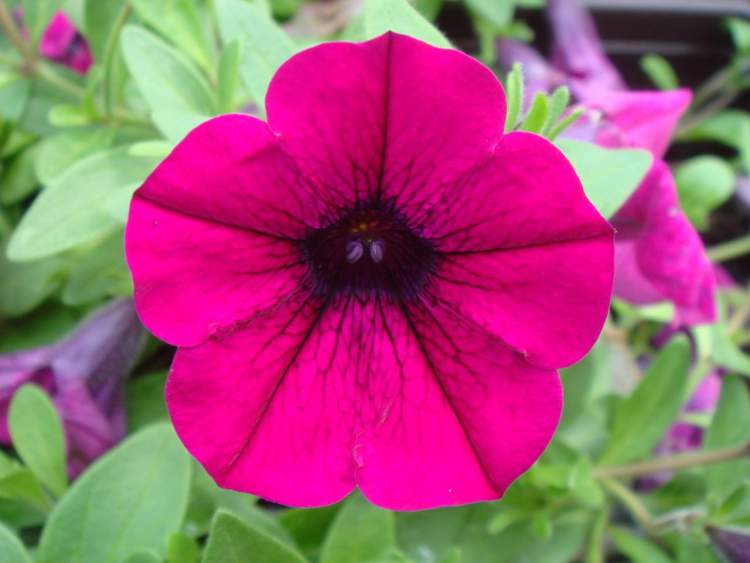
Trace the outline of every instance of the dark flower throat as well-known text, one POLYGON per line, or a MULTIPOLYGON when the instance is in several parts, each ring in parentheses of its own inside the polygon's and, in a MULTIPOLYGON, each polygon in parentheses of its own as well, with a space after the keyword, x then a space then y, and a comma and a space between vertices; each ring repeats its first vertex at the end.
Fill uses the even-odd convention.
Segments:
POLYGON ((415 233, 406 220, 392 205, 380 202, 358 205, 342 214, 338 219, 326 226, 311 231, 302 242, 302 253, 309 265, 315 294, 328 298, 343 294, 364 297, 386 295, 398 299, 414 299, 423 291, 435 267, 437 254, 432 244, 415 233))

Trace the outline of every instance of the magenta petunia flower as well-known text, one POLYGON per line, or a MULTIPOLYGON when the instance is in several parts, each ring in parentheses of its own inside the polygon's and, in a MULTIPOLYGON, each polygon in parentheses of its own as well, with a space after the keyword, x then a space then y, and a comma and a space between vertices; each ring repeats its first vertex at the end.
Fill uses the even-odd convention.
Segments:
POLYGON ((125 416, 122 395, 124 382, 146 333, 135 315, 132 299, 119 299, 97 310, 66 338, 52 345, 0 355, 0 444, 11 444, 7 423, 7 413, 13 394, 24 384, 33 383, 45 389, 52 399, 61 418, 66 436, 69 474, 74 478, 90 463, 122 439, 125 434, 125 416))
POLYGON ((221 115, 194 129, 155 170, 133 197, 126 233, 126 253, 135 284, 136 307, 143 321, 157 336, 179 347, 168 379, 166 395, 171 418, 182 441, 220 485, 289 505, 310 506, 336 502, 357 486, 374 504, 395 509, 417 509, 499 498, 512 480, 534 463, 551 438, 561 413, 561 387, 555 369, 579 360, 594 343, 608 312, 613 272, 613 234, 610 226, 587 200, 571 166, 553 144, 531 133, 502 134, 506 105, 502 88, 490 70, 458 51, 435 48, 406 36, 388 33, 365 43, 330 43, 308 49, 283 64, 271 82, 266 101, 268 124, 246 115, 221 115))
POLYGON ((534 76, 529 95, 536 88, 548 89, 559 84, 561 74, 587 113, 565 132, 566 136, 587 140, 609 148, 631 147, 649 150, 654 155, 655 164, 644 181, 611 220, 617 231, 616 244, 615 295, 636 304, 650 304, 670 300, 675 306, 674 324, 695 324, 715 321, 716 316, 714 298, 716 288, 715 273, 699 235, 680 208, 678 196, 670 170, 662 160, 680 118, 690 103, 691 93, 684 89, 669 91, 630 91, 606 55, 589 13, 573 0, 548 0, 547 11, 552 30, 552 63, 546 65, 527 47, 507 41, 499 46, 509 50, 509 55, 499 59, 507 69, 516 55, 532 64, 534 76))
POLYGON ((39 46, 39 51, 42 56, 50 60, 63 65, 80 74, 85 74, 94 62, 90 49, 86 40, 78 31, 72 22, 63 11, 57 11, 43 33, 39 46))

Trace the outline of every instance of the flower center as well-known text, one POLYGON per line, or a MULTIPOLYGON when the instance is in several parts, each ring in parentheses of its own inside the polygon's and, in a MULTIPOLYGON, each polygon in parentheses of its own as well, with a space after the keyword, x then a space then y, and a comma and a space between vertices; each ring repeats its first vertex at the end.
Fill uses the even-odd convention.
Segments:
POLYGON ((329 297, 340 294, 368 297, 386 294, 397 299, 413 299, 423 290, 435 266, 437 254, 432 245, 413 231, 404 219, 392 205, 377 202, 358 205, 327 226, 311 231, 302 242, 302 253, 310 268, 313 288, 317 294, 329 297))

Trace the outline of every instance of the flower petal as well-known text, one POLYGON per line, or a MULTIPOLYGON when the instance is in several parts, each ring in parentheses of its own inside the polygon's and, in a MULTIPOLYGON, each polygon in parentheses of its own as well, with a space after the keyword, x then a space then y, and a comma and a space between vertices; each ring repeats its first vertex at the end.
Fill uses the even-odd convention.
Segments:
POLYGON ((547 0, 547 13, 552 31, 552 52, 551 56, 553 65, 569 75, 569 83, 573 92, 580 98, 613 90, 624 90, 626 87, 619 73, 607 56, 591 15, 575 0, 547 0))
POLYGON ((559 421, 562 405, 562 393, 558 374, 529 366, 521 357, 484 330, 445 307, 418 306, 407 307, 400 316, 386 315, 388 332, 397 345, 398 361, 393 370, 373 373, 380 386, 393 389, 382 403, 383 415, 363 435, 359 458, 358 483, 364 495, 373 503, 393 510, 413 510, 460 504, 500 498, 510 483, 531 466, 549 442, 559 421))
POLYGON ((490 157, 463 176, 454 186, 450 197, 431 207, 422 206, 406 209, 405 213, 418 227, 423 236, 433 241, 442 253, 461 253, 503 250, 612 235, 612 229, 586 197, 580 182, 572 166, 558 149, 547 140, 535 134, 516 132, 505 136, 490 157))
POLYGON ((607 235, 583 240, 493 252, 448 256, 441 267, 433 288, 434 295, 440 302, 455 304, 463 313, 525 355, 532 364, 546 368, 558 368, 572 364, 584 356, 595 342, 606 319, 612 291, 613 251, 611 236, 607 235))
POLYGON ((289 301, 257 317, 244 327, 217 334, 198 347, 177 351, 167 384, 166 397, 173 424, 183 443, 221 486, 258 495, 279 503, 297 506, 316 506, 338 502, 354 488, 354 460, 352 453, 356 419, 357 379, 343 369, 336 357, 349 343, 342 338, 341 319, 321 316, 322 305, 311 298, 305 300, 300 298, 289 301))
POLYGON ((294 289, 305 274, 297 248, 290 241, 262 235, 255 232, 182 214, 143 198, 136 198, 131 205, 130 217, 126 233, 126 254, 134 281, 136 309, 143 322, 158 337, 174 345, 191 346, 201 342, 215 331, 251 317, 257 312, 271 306, 294 289))
POLYGON ((712 322, 716 316, 714 295, 716 288, 715 273, 698 234, 680 209, 674 181, 666 163, 657 160, 641 185, 614 217, 613 223, 618 231, 616 242, 615 294, 634 303, 643 304, 666 300, 673 301, 677 310, 675 323, 694 324, 712 322))
POLYGON ((246 115, 223 115, 207 121, 192 130, 154 171, 135 194, 134 201, 147 200, 171 211, 221 224, 244 228, 274 237, 296 239, 303 236, 308 225, 315 225, 320 211, 308 182, 300 176, 293 163, 281 149, 277 139, 262 121, 246 115))
POLYGON ((681 89, 669 91, 643 91, 611 92, 586 99, 586 104, 588 108, 603 112, 603 121, 595 141, 602 146, 614 148, 625 147, 643 148, 650 151, 658 158, 664 155, 680 118, 690 103, 692 95, 689 90, 681 89))
POLYGON ((65 60, 69 55, 69 50, 77 35, 77 31, 73 23, 61 9, 55 13, 47 26, 39 43, 39 51, 42 56, 57 61, 65 60))
POLYGON ((451 209, 433 210, 425 235, 435 241, 444 258, 437 270, 433 293, 438 300, 457 304, 474 321, 527 355, 531 362, 541 367, 557 368, 574 362, 584 355, 595 341, 606 317, 611 296, 613 269, 613 233, 611 228, 586 198, 573 169, 559 151, 541 137, 525 133, 513 133, 504 138, 492 159, 463 179, 452 207, 462 211, 455 214, 451 209))
POLYGON ((178 351, 167 386, 167 399, 174 426, 187 447, 222 486, 255 494, 286 505, 312 506, 337 502, 357 484, 374 503, 393 509, 413 509, 499 498, 508 484, 533 462, 550 439, 559 418, 562 398, 556 374, 533 368, 492 336, 444 314, 439 320, 425 310, 407 311, 392 303, 378 302, 363 304, 353 299, 327 304, 296 299, 245 326, 216 336, 202 345, 178 351))
POLYGON ((364 43, 329 43, 311 48, 293 57, 278 70, 269 87, 266 103, 269 126, 280 135, 289 152, 326 195, 334 192, 339 204, 371 199, 378 195, 411 199, 434 184, 449 182, 492 148, 502 135, 505 103, 501 85, 489 70, 466 55, 454 50, 438 49, 412 38, 391 32, 364 43))

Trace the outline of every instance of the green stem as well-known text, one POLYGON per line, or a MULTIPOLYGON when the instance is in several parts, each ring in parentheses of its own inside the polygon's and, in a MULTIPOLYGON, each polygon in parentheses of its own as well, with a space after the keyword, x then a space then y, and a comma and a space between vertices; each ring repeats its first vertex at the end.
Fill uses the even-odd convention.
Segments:
POLYGON ((731 336, 744 327, 750 317, 750 293, 746 293, 745 299, 739 306, 727 322, 726 329, 728 335, 731 336))
POLYGON ((719 244, 707 249, 707 254, 710 259, 715 262, 721 262, 730 260, 744 255, 750 253, 750 234, 727 242, 719 244))
POLYGON ((645 461, 620 466, 600 467, 592 469, 592 476, 604 480, 616 477, 634 478, 664 471, 674 471, 730 461, 750 455, 750 442, 737 446, 711 451, 699 451, 652 459, 645 461))
POLYGON ((647 532, 653 535, 655 530, 654 529, 653 519, 648 509, 633 491, 615 479, 603 478, 601 482, 605 489, 614 497, 627 508, 637 523, 647 532))
POLYGON ((39 78, 67 93, 77 98, 82 98, 85 94, 85 90, 75 83, 68 80, 50 69, 46 64, 38 64, 33 73, 39 78))
POLYGON ((31 47, 23 38, 5 0, 0 0, 0 30, 6 35, 13 46, 24 59, 32 70, 36 60, 36 54, 31 47))
POLYGON ((608 500, 597 515, 592 527, 588 542, 585 559, 585 563, 605 563, 606 556, 605 549, 605 534, 610 518, 611 508, 608 500))
POLYGON ((107 39, 104 54, 104 63, 105 75, 103 87, 104 106, 105 114, 109 118, 113 112, 113 104, 112 95, 113 85, 112 70, 117 43, 121 31, 130 16, 132 9, 130 4, 126 3, 121 10, 107 39))

